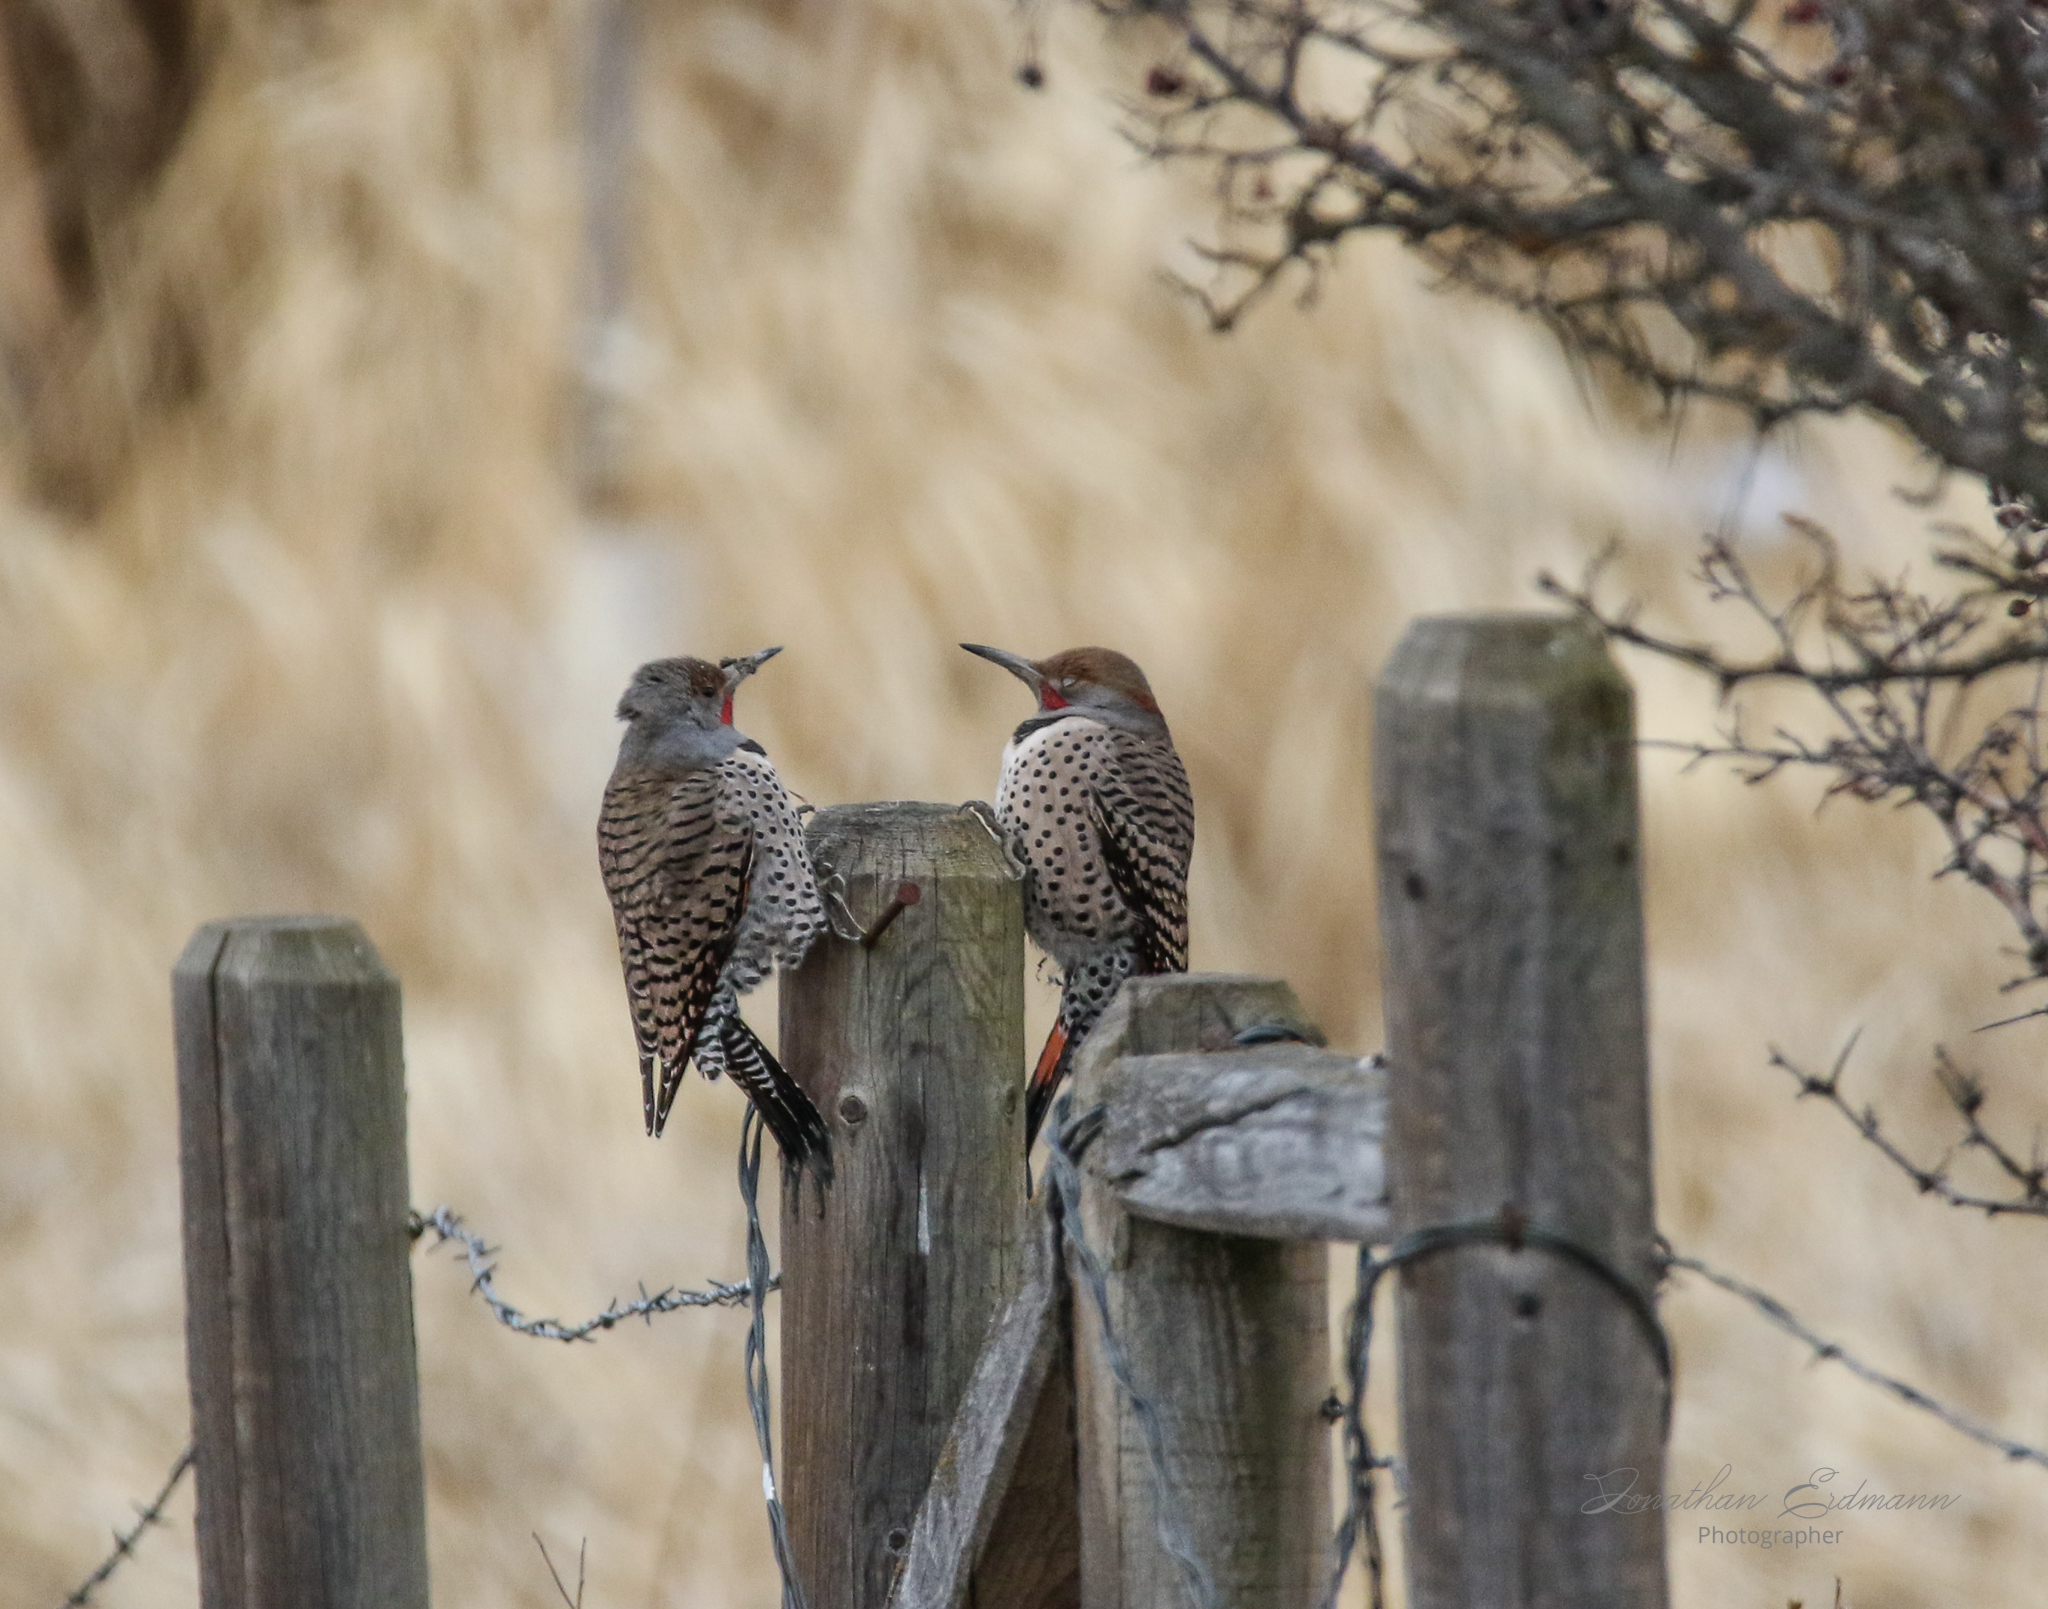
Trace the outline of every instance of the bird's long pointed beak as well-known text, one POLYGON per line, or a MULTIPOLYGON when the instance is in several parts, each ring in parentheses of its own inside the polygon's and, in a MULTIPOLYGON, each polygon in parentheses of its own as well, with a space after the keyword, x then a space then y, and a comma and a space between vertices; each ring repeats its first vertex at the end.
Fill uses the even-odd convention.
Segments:
POLYGON ((1037 697, 1042 693, 1044 678, 1031 661, 1018 654, 984 645, 960 643, 964 650, 1005 668, 1025 683, 1037 697))
POLYGON ((726 673, 728 693, 757 670, 768 660, 781 652, 783 648, 779 645, 764 649, 750 655, 729 657, 720 661, 720 666, 726 673))

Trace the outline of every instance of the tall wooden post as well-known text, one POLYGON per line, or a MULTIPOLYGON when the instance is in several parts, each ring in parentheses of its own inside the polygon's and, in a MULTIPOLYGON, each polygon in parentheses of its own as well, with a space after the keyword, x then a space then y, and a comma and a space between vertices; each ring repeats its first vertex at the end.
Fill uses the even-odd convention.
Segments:
POLYGON ((195 934, 173 971, 183 1185, 188 1351, 197 1469, 201 1603, 210 1609, 426 1609, 428 1598, 423 1475, 410 1276, 405 1111, 398 986, 356 923, 322 916, 209 923, 195 934))
MULTIPOLYGON (((1648 1293, 1655 1280, 1632 691, 1594 632, 1564 617, 1493 615, 1418 620, 1392 657, 1379 688, 1374 752, 1380 917, 1385 946, 1391 1185, 1396 1230, 1502 1216, 1572 1238, 1648 1293)), ((1667 1601, 1660 1515, 1598 1511, 1599 1482, 1633 1470, 1638 1492, 1661 1489, 1663 1382, 1636 1315, 1586 1270, 1535 1249, 1479 1245, 1448 1252, 1405 1270, 1398 1304, 1411 1603, 1417 1609, 1502 1609, 1569 1604, 1587 1609, 1657 1609, 1667 1601)))
MULTIPOLYGON (((1162 1494, 1143 1428, 1112 1373, 1096 1306, 1076 1269, 1073 1305, 1080 1442, 1083 1609, 1190 1609, 1184 1568, 1161 1541, 1161 1522, 1208 1576, 1216 1609, 1309 1609, 1323 1584, 1330 1532, 1329 1427, 1318 1410, 1330 1390, 1326 1251, 1321 1242, 1256 1238, 1175 1227, 1126 1213, 1108 1183, 1083 1173, 1081 1223, 1108 1275, 1108 1315, 1137 1389, 1158 1407, 1168 1490, 1162 1494)), ((1135 978, 1127 982, 1076 1058, 1074 1101, 1077 1114, 1098 1103, 1119 1057, 1235 1048, 1237 1034, 1250 1027, 1308 1027, 1290 988, 1267 978, 1176 976, 1135 978)))
POLYGON ((821 1205, 809 1187, 783 1207, 782 1359, 785 1488, 795 1559, 811 1609, 883 1609, 947 1434, 995 1314, 1017 1286, 1024 1260, 1023 937, 1020 890, 1003 851, 976 814, 940 804, 847 805, 818 812, 807 834, 820 874, 857 923, 872 929, 895 907, 870 944, 827 935, 782 987, 782 1060, 818 1103, 831 1128, 837 1176, 821 1205))

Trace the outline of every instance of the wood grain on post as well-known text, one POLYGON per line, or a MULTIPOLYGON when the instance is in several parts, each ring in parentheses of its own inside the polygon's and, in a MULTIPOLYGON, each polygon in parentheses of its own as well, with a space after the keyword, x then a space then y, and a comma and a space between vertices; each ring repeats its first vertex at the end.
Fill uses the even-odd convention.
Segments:
POLYGON ((188 1350, 197 1468, 201 1603, 208 1609, 427 1609, 428 1598, 424 1495, 409 1253, 405 1107, 398 986, 356 923, 322 916, 214 922, 198 930, 173 970, 183 1186, 188 1350))
MULTIPOLYGON (((1108 1273, 1110 1319, 1139 1390, 1157 1404, 1164 1434, 1168 1523, 1201 1560, 1221 1609, 1308 1609, 1323 1585, 1330 1530, 1329 1429, 1319 1410, 1329 1391, 1326 1249, 1320 1243, 1224 1235, 1176 1227, 1127 1214, 1107 1184, 1082 1171, 1082 1223, 1108 1273)), ((1111 1373, 1095 1304, 1075 1266, 1076 1376, 1080 1432, 1083 1609, 1179 1609, 1190 1601, 1182 1569, 1159 1540, 1160 1492, 1141 1427, 1111 1373)), ((1099 1104, 1122 1057, 1232 1048, 1243 1029, 1273 1025, 1313 1034, 1290 989, 1273 979, 1185 975, 1135 978, 1127 982, 1076 1058, 1074 1112, 1099 1104)))
POLYGON ((944 1443, 995 1316, 1017 1289, 1024 1259, 1023 936, 1020 891, 1004 852, 977 814, 947 805, 904 803, 833 807, 814 816, 807 837, 821 876, 858 924, 871 928, 896 903, 898 912, 871 945, 826 935, 782 986, 782 1060, 818 1103, 831 1128, 837 1178, 820 1203, 808 1187, 783 1209, 782 1380, 786 1500, 795 1558, 810 1609, 883 1609, 944 1443), (896 902, 904 882, 919 891, 915 905, 896 902))
MULTIPOLYGON (((1385 945, 1391 1184, 1397 1231, 1511 1213, 1582 1244, 1648 1293, 1654 1288, 1647 1060, 1632 692, 1596 634, 1568 618, 1497 615, 1418 620, 1393 655, 1378 689, 1374 754, 1380 918, 1385 945)), ((1663 1381, 1635 1315, 1588 1272, 1538 1250, 1473 1245, 1405 1269, 1398 1299, 1411 1604, 1420 1609, 1571 1604, 1589 1609, 1651 1609, 1666 1602, 1663 1532, 1659 1513, 1586 1512, 1600 1481, 1633 1470, 1637 1493, 1661 1491, 1663 1381)))

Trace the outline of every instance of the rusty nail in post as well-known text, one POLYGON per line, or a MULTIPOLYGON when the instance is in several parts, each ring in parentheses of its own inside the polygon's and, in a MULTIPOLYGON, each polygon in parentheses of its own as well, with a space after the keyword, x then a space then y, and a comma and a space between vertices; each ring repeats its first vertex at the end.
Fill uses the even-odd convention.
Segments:
POLYGON ((907 880, 900 883, 893 900, 861 938, 862 948, 872 949, 882 935, 904 910, 919 903, 922 894, 917 884, 907 880))

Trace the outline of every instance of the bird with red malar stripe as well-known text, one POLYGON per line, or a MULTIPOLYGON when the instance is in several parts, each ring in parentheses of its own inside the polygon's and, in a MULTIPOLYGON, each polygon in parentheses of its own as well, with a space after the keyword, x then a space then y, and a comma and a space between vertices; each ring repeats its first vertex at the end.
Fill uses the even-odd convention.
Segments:
POLYGON ((639 1051, 645 1123, 649 1135, 660 1135, 690 1060, 708 1080, 726 1072, 749 1098, 779 1147, 792 1183, 807 1167, 825 1182, 832 1174, 829 1133, 812 1100, 747 1025, 737 1003, 775 968, 796 966, 826 922, 796 809, 763 749, 733 726, 733 700, 739 685, 779 648, 716 663, 688 657, 656 660, 636 671, 616 710, 627 726, 603 801, 598 830, 599 863, 615 917, 620 954, 639 1051))
POLYGON ((1052 958, 1063 976, 1059 1015, 1028 1083, 1025 1144, 1028 1151, 1076 1051, 1127 976, 1186 971, 1188 963, 1187 880, 1194 833, 1193 800, 1185 772, 1145 675, 1128 656, 1100 647, 1074 648, 1040 660, 981 645, 961 644, 968 651, 1001 666, 1023 681, 1039 701, 1037 711, 1017 727, 1003 754, 995 814, 1024 870, 1025 922, 1032 940, 1052 958))

